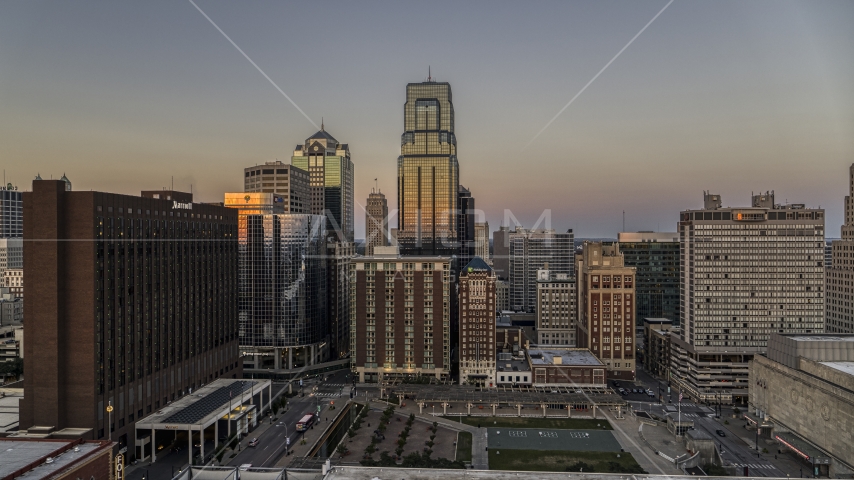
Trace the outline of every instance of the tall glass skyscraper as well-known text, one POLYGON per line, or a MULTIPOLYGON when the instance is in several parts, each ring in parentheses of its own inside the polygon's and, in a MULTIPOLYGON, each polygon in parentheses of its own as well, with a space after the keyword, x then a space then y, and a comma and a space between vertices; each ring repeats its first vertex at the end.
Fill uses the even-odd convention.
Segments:
POLYGON ((354 167, 350 157, 349 144, 342 144, 329 134, 322 125, 320 130, 310 137, 302 144, 296 146, 292 159, 292 165, 309 173, 309 182, 311 213, 317 215, 325 215, 327 219, 327 233, 334 236, 336 241, 353 242, 354 232, 354 167))
POLYGON ((426 82, 407 84, 404 111, 404 132, 401 138, 401 154, 398 158, 398 196, 399 218, 398 241, 402 255, 456 255, 458 247, 457 220, 457 200, 459 179, 451 88, 448 82, 436 82, 429 78, 426 82))

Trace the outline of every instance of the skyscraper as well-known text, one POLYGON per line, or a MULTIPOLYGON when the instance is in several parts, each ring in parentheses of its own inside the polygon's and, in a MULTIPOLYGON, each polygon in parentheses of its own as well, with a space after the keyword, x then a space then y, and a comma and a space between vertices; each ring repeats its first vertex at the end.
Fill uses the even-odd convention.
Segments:
POLYGON ((311 199, 309 191, 309 174, 306 170, 278 161, 244 168, 244 192, 274 194, 281 197, 281 206, 284 213, 311 213, 311 199))
POLYGON ((475 256, 475 199, 471 194, 470 190, 459 184, 457 205, 459 209, 457 217, 457 229, 459 246, 457 256, 458 257, 457 264, 460 267, 467 265, 475 256))
POLYGON ((22 192, 19 192, 16 187, 10 183, 4 187, 0 188, 0 238, 19 238, 23 237, 23 209, 22 192))
POLYGON ((490 235, 488 222, 475 222, 475 235, 474 239, 475 245, 475 255, 481 258, 488 263, 491 263, 489 247, 489 241, 490 235))
POLYGON ((608 367, 607 378, 634 380, 636 354, 634 321, 635 317, 635 268, 624 266, 624 257, 620 252, 618 244, 609 244, 585 242, 582 255, 581 268, 578 277, 578 315, 576 341, 578 347, 587 348, 608 367))
POLYGON ((565 273, 553 274, 547 269, 537 271, 537 299, 536 303, 537 323, 537 344, 542 345, 557 345, 575 347, 576 343, 577 298, 575 278, 571 278, 565 273))
POLYGON ((636 285, 636 311, 635 328, 640 330, 641 339, 645 318, 666 318, 673 321, 674 326, 679 326, 679 262, 680 248, 678 232, 619 232, 618 237, 619 246, 626 266, 635 267, 637 272, 636 285))
POLYGON ((854 294, 854 287, 851 280, 854 276, 854 163, 849 168, 849 194, 845 198, 845 222, 841 229, 841 240, 832 241, 831 265, 826 269, 826 333, 854 333, 854 304, 850 300, 854 294))
POLYGON ((517 311, 534 312, 536 307, 537 271, 543 269, 548 269, 553 274, 564 274, 571 278, 575 278, 575 260, 574 237, 572 230, 562 233, 558 233, 552 229, 543 229, 531 230, 518 227, 513 231, 509 231, 509 272, 510 294, 510 308, 517 311))
POLYGON ((437 82, 428 77, 426 82, 408 84, 406 90, 406 102, 404 106, 404 132, 401 138, 401 154, 398 158, 398 193, 399 223, 398 241, 403 255, 457 255, 458 243, 457 223, 459 174, 454 129, 454 113, 450 83, 437 82))
POLYGON ((510 227, 501 225, 499 229, 493 233, 493 267, 497 275, 500 280, 509 280, 510 270, 510 227))
POLYGON ((354 232, 354 168, 348 145, 340 143, 325 130, 323 123, 321 129, 295 148, 292 160, 293 166, 309 172, 311 214, 327 216, 326 235, 335 236, 337 241, 353 242, 354 232))
POLYGON ((495 349, 496 306, 495 273, 480 257, 474 257, 470 262, 461 268, 459 279, 460 367, 460 384, 467 384, 491 387, 495 385, 496 347, 495 349))
POLYGON ((388 206, 385 195, 378 190, 372 190, 368 197, 366 207, 366 225, 365 254, 367 257, 373 255, 374 247, 379 246, 389 246, 388 206))
POLYGON ((67 181, 35 180, 32 192, 24 192, 25 231, 24 265, 29 284, 25 301, 26 323, 24 399, 20 411, 20 430, 41 427, 38 431, 60 431, 90 439, 109 438, 135 452, 135 421, 216 378, 242 378, 238 346, 237 273, 237 212, 218 206, 194 203, 190 194, 169 200, 88 191, 70 192, 67 181), (112 416, 105 411, 112 401, 112 416))
POLYGON ((753 196, 751 207, 723 208, 720 195, 704 193, 704 209, 681 211, 678 231, 681 244, 680 285, 681 335, 672 341, 673 360, 671 375, 692 398, 703 400, 720 398, 727 403, 747 397, 748 363, 754 356, 765 352, 769 336, 772 332, 806 334, 824 332, 824 210, 807 208, 802 204, 775 205, 773 191, 753 196))

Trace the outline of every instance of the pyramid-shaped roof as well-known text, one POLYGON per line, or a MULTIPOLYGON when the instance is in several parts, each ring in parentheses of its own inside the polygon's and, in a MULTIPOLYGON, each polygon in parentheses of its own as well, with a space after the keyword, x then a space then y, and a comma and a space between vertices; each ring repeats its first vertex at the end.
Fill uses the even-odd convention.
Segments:
POLYGON ((480 257, 476 255, 461 271, 461 275, 471 272, 485 272, 490 273, 494 270, 480 257))

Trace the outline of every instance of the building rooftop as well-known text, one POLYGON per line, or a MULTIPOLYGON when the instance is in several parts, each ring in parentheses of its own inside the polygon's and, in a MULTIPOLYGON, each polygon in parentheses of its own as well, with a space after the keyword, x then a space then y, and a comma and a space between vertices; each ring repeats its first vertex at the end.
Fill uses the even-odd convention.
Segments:
POLYGON ((825 334, 811 335, 789 334, 779 334, 783 337, 788 338, 794 341, 803 342, 854 342, 854 335, 825 334))
POLYGON ((164 407, 158 411, 138 421, 137 428, 160 428, 164 425, 176 425, 181 426, 207 424, 213 416, 219 417, 225 415, 231 410, 229 406, 235 407, 241 404, 241 397, 251 391, 257 392, 270 386, 270 380, 252 380, 218 379, 164 407))
POLYGON ((646 323, 655 324, 672 324, 673 320, 665 318, 644 318, 644 322, 646 323))
POLYGON ((100 449, 109 447, 110 442, 102 441, 90 441, 86 442, 70 440, 43 440, 8 438, 0 438, 0 478, 16 478, 25 474, 27 479, 38 479, 47 478, 61 471, 100 449))
POLYGON ((849 362, 835 361, 833 362, 820 362, 821 364, 829 367, 839 371, 846 374, 854 376, 854 362, 849 362))
POLYGON ((19 423, 19 403, 23 396, 23 388, 18 389, 8 388, 0 388, 0 417, 0 436, 4 436, 12 432, 17 431, 19 423))
MULTIPOLYGON (((696 480, 696 476, 684 475, 661 475, 589 473, 547 472, 484 470, 420 469, 414 468, 394 468, 343 466, 333 466, 323 480, 427 480, 439 478, 453 479, 514 480, 530 478, 572 480, 625 480, 630 477, 639 480, 663 479, 672 480, 696 480)), ((703 478, 711 480, 724 480, 745 479, 750 477, 718 477, 711 476, 703 478)))
POLYGON ((518 357, 514 358, 508 353, 497 353, 496 368, 499 373, 512 372, 526 372, 530 371, 530 367, 527 361, 524 357, 518 357), (510 355, 510 358, 505 358, 510 355))
POLYGON ((468 272, 483 272, 490 273, 494 270, 481 258, 476 255, 461 271, 461 276, 468 272))
POLYGON ((604 365, 601 361, 588 350, 584 349, 569 348, 565 349, 555 348, 533 348, 528 350, 529 356, 533 365, 571 365, 576 366, 580 365, 587 366, 600 366, 604 365))

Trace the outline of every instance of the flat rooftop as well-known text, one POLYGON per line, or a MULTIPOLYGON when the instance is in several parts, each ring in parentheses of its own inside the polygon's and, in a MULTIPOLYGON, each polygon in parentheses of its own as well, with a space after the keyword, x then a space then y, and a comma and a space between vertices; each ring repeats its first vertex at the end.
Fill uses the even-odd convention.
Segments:
POLYGON ((854 335, 822 334, 824 335, 789 335, 783 334, 780 336, 796 341, 815 341, 838 342, 842 341, 845 342, 854 342, 854 335))
POLYGON ((603 366, 604 364, 587 349, 569 349, 547 348, 531 348, 528 351, 532 365, 560 365, 583 366, 603 366), (554 362, 556 358, 559 358, 558 362, 554 362))
MULTIPOLYGON (((418 469, 414 468, 391 468, 344 466, 333 466, 323 480, 427 480, 439 478, 455 479, 514 480, 530 478, 546 479, 603 480, 625 480, 629 478, 639 479, 696 480, 697 476, 683 475, 644 475, 636 474, 630 475, 622 474, 547 472, 530 472, 487 470, 418 469)), ((718 477, 711 476, 702 478, 713 480, 726 480, 754 478, 756 477, 718 477)))
POLYGON ((68 448, 75 441, 55 440, 19 440, 12 438, 0 438, 0 478, 5 478, 17 471, 35 462, 42 462, 26 472, 26 479, 41 479, 60 471, 98 449, 103 445, 99 442, 91 442, 81 443, 72 448, 68 448), (46 463, 48 457, 52 459, 51 463, 46 463), (64 447, 68 449, 61 452, 64 447))
POLYGON ((230 403, 234 408, 242 403, 241 398, 246 394, 252 392, 256 393, 270 386, 270 380, 226 379, 218 379, 169 404, 158 411, 137 421, 137 429, 160 425, 199 425, 211 420, 210 416, 218 416, 228 414, 230 403))
POLYGON ((0 433, 12 432, 18 430, 19 420, 19 402, 23 397, 23 389, 18 390, 19 389, 4 389, 0 388, 0 392, 4 392, 4 396, 0 398, 0 433))
POLYGON ((846 374, 854 376, 854 362, 832 361, 834 362, 820 362, 821 364, 842 372, 846 374))

